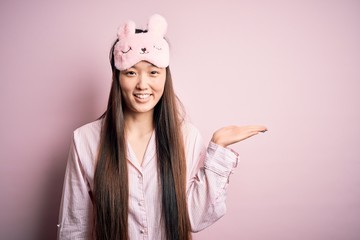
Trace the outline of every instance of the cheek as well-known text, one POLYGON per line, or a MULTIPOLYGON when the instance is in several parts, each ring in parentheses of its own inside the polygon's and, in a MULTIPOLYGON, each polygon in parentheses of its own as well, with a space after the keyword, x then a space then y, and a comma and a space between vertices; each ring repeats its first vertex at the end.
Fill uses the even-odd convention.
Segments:
POLYGON ((157 83, 156 84, 156 90, 162 94, 164 90, 165 84, 165 77, 163 78, 158 79, 157 83))
POLYGON ((122 80, 120 79, 119 81, 122 92, 125 93, 133 88, 130 81, 127 81, 127 79, 122 79, 122 80))

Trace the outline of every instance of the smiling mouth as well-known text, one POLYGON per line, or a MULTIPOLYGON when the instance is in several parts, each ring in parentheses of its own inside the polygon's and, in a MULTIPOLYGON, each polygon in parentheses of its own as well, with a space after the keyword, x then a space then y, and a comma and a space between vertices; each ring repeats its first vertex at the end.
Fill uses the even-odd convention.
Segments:
POLYGON ((147 93, 144 93, 140 94, 134 94, 135 97, 141 99, 146 99, 152 95, 152 94, 147 93))

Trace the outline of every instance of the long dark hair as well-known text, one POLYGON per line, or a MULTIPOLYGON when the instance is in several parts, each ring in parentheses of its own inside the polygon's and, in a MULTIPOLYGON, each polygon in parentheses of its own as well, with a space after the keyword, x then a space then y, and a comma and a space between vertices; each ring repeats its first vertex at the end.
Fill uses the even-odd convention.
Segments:
MULTIPOLYGON (((110 51, 110 59, 112 70, 112 84, 106 112, 102 116, 102 126, 99 151, 94 179, 94 234, 96 239, 120 239, 125 240, 129 239, 128 226, 128 213, 129 197, 126 146, 124 131, 124 103, 121 93, 121 87, 119 81, 120 71, 115 68, 113 52, 116 41, 110 51)), ((172 80, 169 67, 166 67, 166 78, 163 95, 155 107, 153 116, 155 132, 159 179, 161 183, 162 205, 162 218, 165 235, 167 240, 191 240, 190 225, 186 200, 186 166, 183 137, 181 132, 182 116, 179 111, 179 102, 173 90, 172 80)))

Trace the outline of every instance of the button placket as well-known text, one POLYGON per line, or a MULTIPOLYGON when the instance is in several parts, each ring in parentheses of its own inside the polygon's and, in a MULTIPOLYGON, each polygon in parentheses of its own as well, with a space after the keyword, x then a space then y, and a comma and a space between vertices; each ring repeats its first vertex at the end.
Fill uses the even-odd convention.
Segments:
POLYGON ((145 205, 145 199, 143 185, 144 177, 140 172, 138 175, 139 187, 139 189, 141 193, 141 196, 138 202, 138 205, 142 213, 142 222, 143 222, 141 227, 139 230, 139 232, 143 235, 144 239, 147 239, 147 215, 145 205))

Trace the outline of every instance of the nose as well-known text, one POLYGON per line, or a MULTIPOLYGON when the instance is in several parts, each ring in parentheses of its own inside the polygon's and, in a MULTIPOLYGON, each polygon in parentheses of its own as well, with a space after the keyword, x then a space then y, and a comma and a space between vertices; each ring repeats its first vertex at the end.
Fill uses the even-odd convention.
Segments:
POLYGON ((142 48, 140 49, 144 52, 142 53, 146 52, 146 48, 142 48))
POLYGON ((138 89, 142 90, 146 90, 148 88, 147 84, 147 80, 145 74, 139 74, 138 81, 136 87, 138 89))

